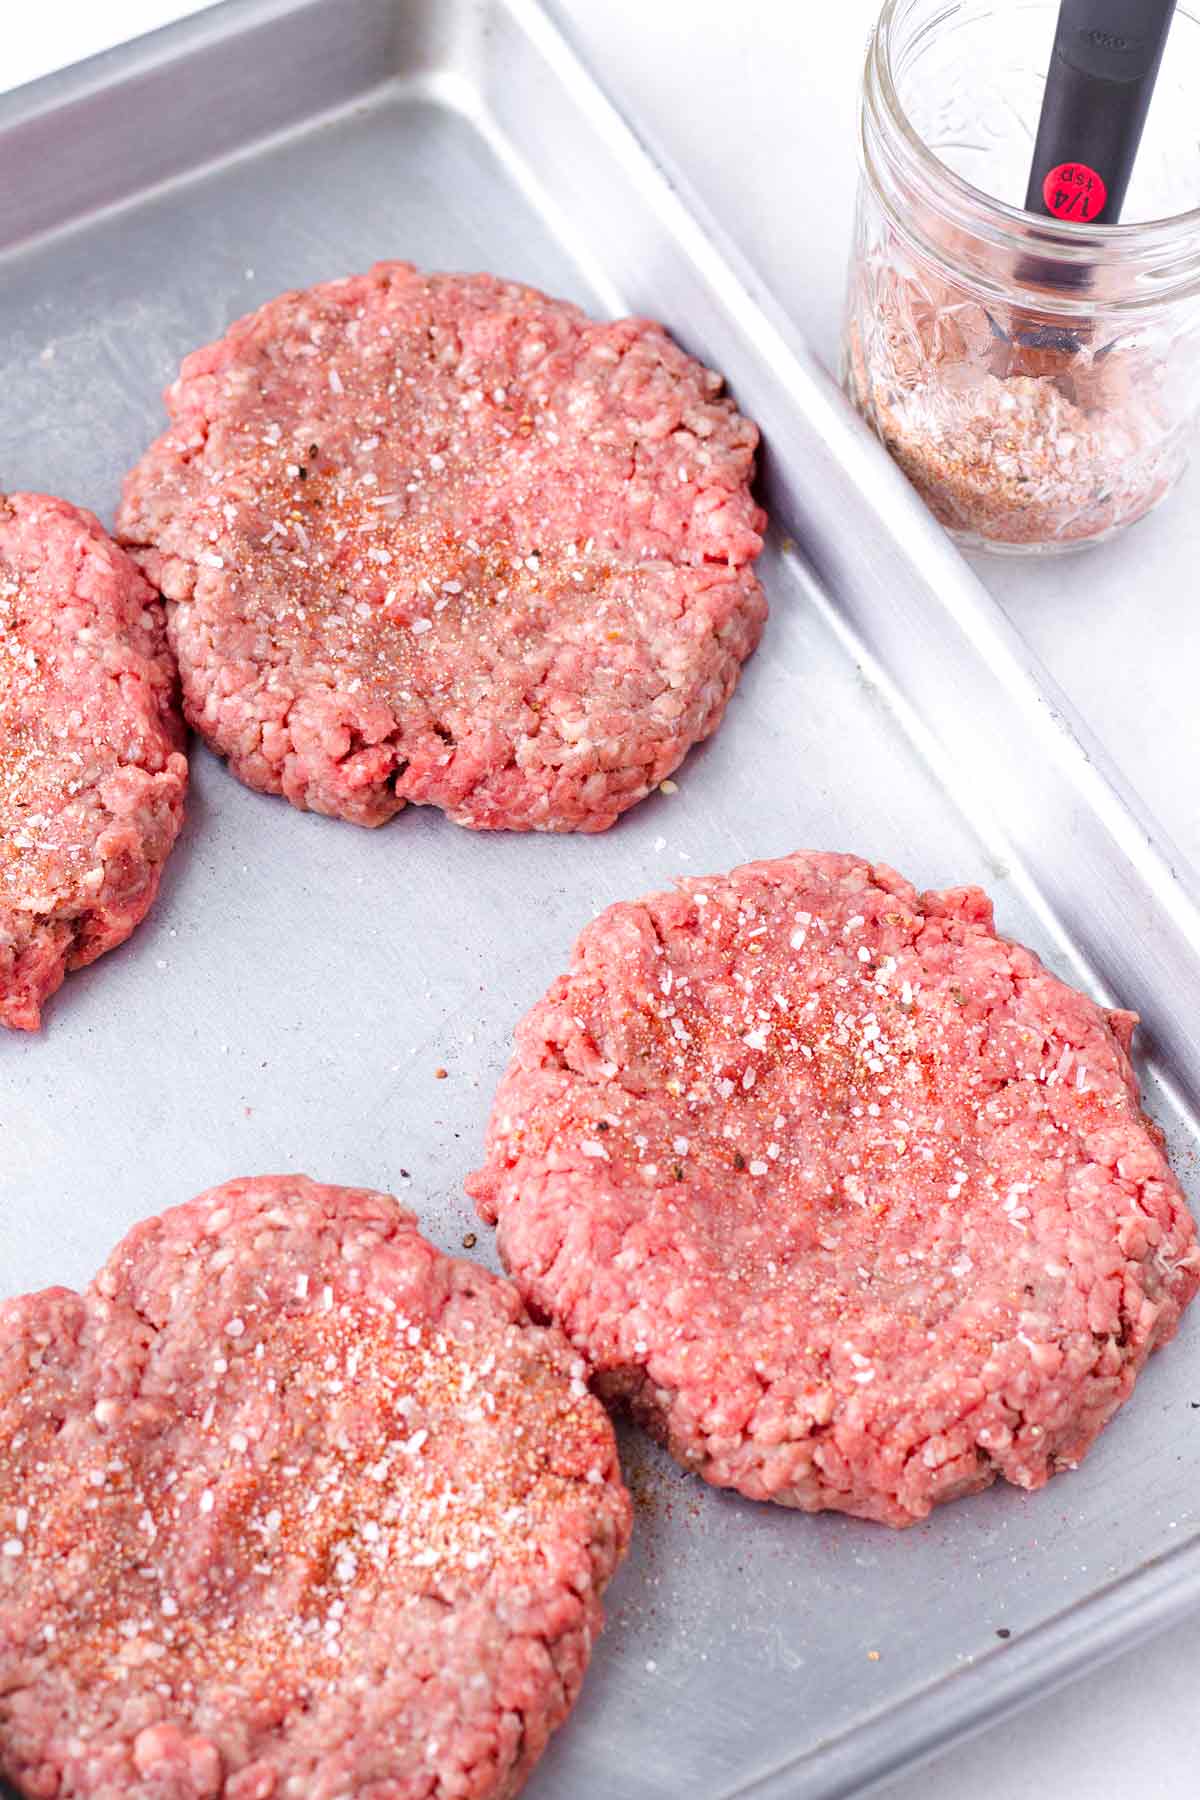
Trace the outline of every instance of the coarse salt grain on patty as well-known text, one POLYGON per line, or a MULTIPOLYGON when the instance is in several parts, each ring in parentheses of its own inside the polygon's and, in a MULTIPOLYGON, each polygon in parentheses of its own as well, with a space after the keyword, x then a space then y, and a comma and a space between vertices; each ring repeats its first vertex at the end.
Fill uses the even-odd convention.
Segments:
POLYGON ((598 1391, 623 1399, 679 1460, 717 1484, 808 1510, 832 1508, 902 1526, 1000 1476, 1029 1489, 1077 1462, 1130 1391, 1150 1351, 1170 1337, 1200 1278, 1195 1229, 1155 1128, 1143 1115, 1127 1051, 1134 1015, 1107 1012, 1048 973, 1031 952, 996 935, 989 900, 977 887, 921 895, 892 870, 843 855, 800 853, 612 907, 582 933, 569 970, 524 1020, 490 1120, 486 1164, 470 1183, 485 1218, 499 1222, 500 1254, 535 1313, 555 1318, 596 1371, 598 1391))
POLYGON ((431 1248, 392 1197, 283 1176, 234 1181, 133 1229, 83 1295, 58 1288, 0 1303, 0 1768, 28 1795, 70 1800, 333 1800, 404 1795, 405 1800, 486 1800, 514 1795, 575 1698, 601 1618, 600 1594, 626 1547, 631 1519, 608 1419, 581 1379, 583 1364, 556 1331, 531 1326, 510 1283, 431 1248))
POLYGON ((70 970, 84 965, 127 939, 154 901, 164 864, 182 822, 187 773, 173 664, 167 648, 161 604, 143 577, 91 514, 49 496, 19 493, 0 497, 0 1025, 37 1030, 43 1005, 70 970))
POLYGON ((377 826, 410 802, 437 806, 474 828, 601 830, 661 781, 717 723, 762 629, 767 604, 752 569, 765 519, 749 493, 757 433, 722 392, 722 383, 646 319, 592 322, 577 307, 491 276, 424 275, 405 263, 381 263, 367 274, 280 296, 190 357, 166 397, 173 424, 127 477, 118 533, 165 596, 189 720, 249 786, 285 795, 294 805, 377 826))

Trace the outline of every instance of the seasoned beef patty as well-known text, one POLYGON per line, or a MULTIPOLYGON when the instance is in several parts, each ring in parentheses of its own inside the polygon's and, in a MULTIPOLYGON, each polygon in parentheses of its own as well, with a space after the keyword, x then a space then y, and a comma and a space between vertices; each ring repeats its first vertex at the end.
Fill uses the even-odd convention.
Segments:
POLYGON ((1029 1489, 1081 1458, 1195 1293, 1200 1267, 1194 1227, 1154 1126, 1143 1115, 1127 1051, 1134 1016, 1107 1012, 1047 972, 1031 952, 996 935, 989 901, 977 887, 920 895, 895 872, 846 855, 799 853, 610 908, 580 936, 570 967, 524 1021, 491 1118, 485 1166, 471 1184, 517 1285, 537 1314, 553 1316, 596 1370, 601 1391, 623 1398, 678 1459, 715 1483, 808 1510, 835 1508, 901 1526, 1000 1476, 1029 1489))
POLYGON ((37 1030, 43 1005, 70 970, 88 963, 127 938, 153 903, 165 860, 181 825, 187 774, 173 665, 167 649, 161 604, 139 571, 90 514, 46 495, 0 495, 0 1025, 37 1030))
POLYGON ((76 1800, 478 1800, 515 1793, 575 1698, 601 1619, 600 1594, 625 1549, 631 1516, 608 1419, 581 1379, 583 1365, 557 1332, 531 1326, 511 1285, 424 1242, 411 1215, 386 1195, 281 1176, 234 1181, 133 1229, 83 1295, 58 1288, 0 1303, 0 1767, 27 1795, 76 1800))
POLYGON ((577 307, 491 276, 424 275, 405 263, 380 263, 368 274, 281 296, 233 326, 222 340, 189 356, 166 398, 173 423, 127 478, 118 532, 166 599, 189 720, 249 786, 285 795, 294 805, 377 826, 410 802, 435 805, 473 828, 602 830, 676 767, 691 745, 714 730, 765 621, 766 603, 752 569, 764 521, 749 492, 757 433, 721 392, 722 383, 646 319, 593 323, 577 307))

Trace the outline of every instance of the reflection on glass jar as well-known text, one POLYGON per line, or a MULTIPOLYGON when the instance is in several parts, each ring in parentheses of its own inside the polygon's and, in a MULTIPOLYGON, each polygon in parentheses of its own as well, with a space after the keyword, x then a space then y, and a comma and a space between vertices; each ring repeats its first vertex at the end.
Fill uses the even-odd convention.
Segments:
POLYGON ((1055 0, 887 0, 868 51, 862 102, 862 173, 844 333, 844 378, 851 396, 938 518, 967 546, 1029 552, 1064 550, 1105 538, 1142 516, 1167 494, 1184 469, 1200 402, 1200 210, 1200 153, 1193 98, 1200 90, 1200 22, 1181 7, 1173 27, 1121 225, 1093 227, 1034 216, 1021 210, 1057 13, 1055 0))

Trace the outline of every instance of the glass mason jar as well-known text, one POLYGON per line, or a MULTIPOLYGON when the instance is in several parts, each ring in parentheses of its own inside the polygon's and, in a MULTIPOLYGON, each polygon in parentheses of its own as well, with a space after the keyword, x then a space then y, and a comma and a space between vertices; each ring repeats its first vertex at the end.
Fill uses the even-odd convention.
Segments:
POLYGON ((860 187, 843 342, 843 378, 851 397, 933 511, 966 547, 1029 553, 1061 551, 1107 538, 1147 513, 1172 489, 1184 468, 1200 402, 1200 152, 1195 106, 1200 89, 1200 24, 1183 5, 1176 15, 1120 225, 1095 227, 1031 215, 1023 204, 1059 0, 887 0, 869 46, 862 94, 860 187))

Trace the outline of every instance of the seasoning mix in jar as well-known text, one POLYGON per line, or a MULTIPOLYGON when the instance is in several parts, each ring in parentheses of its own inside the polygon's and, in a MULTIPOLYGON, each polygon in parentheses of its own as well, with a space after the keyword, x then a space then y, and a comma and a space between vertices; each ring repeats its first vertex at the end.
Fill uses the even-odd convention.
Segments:
POLYGON ((1106 538, 1143 516, 1169 492, 1185 468, 1200 403, 1200 142, 1195 127, 1195 96, 1200 93, 1200 18, 1182 5, 1176 13, 1120 225, 1085 223, 1097 195, 1064 193, 1062 218, 1028 213, 1023 207, 1059 0, 887 0, 869 46, 862 97, 862 172, 844 332, 844 381, 853 400, 941 522, 967 547, 1033 553, 1065 550, 1106 538))

